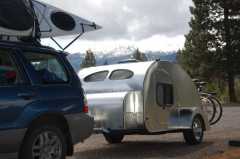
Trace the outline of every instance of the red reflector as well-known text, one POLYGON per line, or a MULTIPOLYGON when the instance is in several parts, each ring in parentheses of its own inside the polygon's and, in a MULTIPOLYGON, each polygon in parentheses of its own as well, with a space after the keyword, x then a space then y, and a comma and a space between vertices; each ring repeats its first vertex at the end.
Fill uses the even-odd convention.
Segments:
POLYGON ((83 111, 84 113, 88 113, 89 110, 87 105, 84 105, 83 107, 83 111))

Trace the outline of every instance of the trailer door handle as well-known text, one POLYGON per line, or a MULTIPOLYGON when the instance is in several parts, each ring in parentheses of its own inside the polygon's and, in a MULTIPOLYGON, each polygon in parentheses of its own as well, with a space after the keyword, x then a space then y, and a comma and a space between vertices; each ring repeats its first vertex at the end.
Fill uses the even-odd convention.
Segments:
POLYGON ((29 100, 36 96, 35 93, 19 93, 17 96, 26 100, 29 100))

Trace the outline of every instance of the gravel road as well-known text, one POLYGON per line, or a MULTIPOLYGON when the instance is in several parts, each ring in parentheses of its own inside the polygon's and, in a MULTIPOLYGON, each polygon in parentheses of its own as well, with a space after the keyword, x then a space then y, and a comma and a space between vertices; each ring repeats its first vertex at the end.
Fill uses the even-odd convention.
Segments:
POLYGON ((220 123, 213 127, 210 131, 205 134, 205 140, 203 144, 195 146, 189 146, 185 144, 183 139, 182 134, 171 134, 151 136, 144 136, 140 135, 126 136, 122 144, 112 145, 108 144, 104 139, 102 135, 94 135, 87 140, 82 144, 78 144, 75 148, 75 156, 68 159, 118 159, 122 158, 129 159, 153 159, 157 158, 166 159, 206 159, 210 156, 223 153, 228 150, 233 148, 228 147, 228 139, 240 139, 240 108, 234 107, 229 108, 224 108, 224 114, 223 118, 220 123))
MULTIPOLYGON (((226 158, 214 157, 223 154, 229 156, 228 154, 233 152, 235 155, 234 159, 239 159, 240 157, 240 148, 233 148, 228 146, 228 139, 240 139, 240 108, 234 107, 229 107, 224 109, 224 114, 223 118, 220 123, 213 127, 210 131, 205 134, 205 139, 203 144, 195 146, 189 146, 185 144, 183 139, 182 134, 172 134, 149 136, 136 135, 130 136, 126 136, 123 143, 115 145, 111 145, 106 142, 102 135, 94 135, 84 142, 75 146, 75 156, 66 159, 221 159, 226 159, 226 158), (236 157, 237 151, 239 155, 236 157)), ((0 159, 7 159, 10 158, 0 154, 0 159)), ((227 158, 228 159, 232 159, 234 158, 227 158)))

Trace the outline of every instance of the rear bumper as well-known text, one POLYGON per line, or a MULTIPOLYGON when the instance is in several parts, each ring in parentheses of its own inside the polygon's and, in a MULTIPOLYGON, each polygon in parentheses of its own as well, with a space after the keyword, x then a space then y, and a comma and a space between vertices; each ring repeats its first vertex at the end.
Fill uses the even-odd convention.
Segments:
POLYGON ((79 113, 81 114, 76 114, 66 115, 65 117, 67 120, 69 127, 72 139, 72 143, 75 144, 82 142, 89 137, 90 137, 93 132, 94 123, 94 119, 88 115, 83 113, 79 113))
POLYGON ((18 152, 27 129, 14 129, 12 130, 8 130, 0 131, 0 153, 13 153, 18 152))

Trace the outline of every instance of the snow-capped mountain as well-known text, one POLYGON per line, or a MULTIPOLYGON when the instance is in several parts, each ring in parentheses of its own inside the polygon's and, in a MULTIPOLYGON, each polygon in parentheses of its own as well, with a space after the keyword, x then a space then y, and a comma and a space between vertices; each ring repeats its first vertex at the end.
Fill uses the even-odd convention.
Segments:
MULTIPOLYGON (((136 48, 132 47, 119 47, 107 52, 94 52, 95 57, 96 59, 97 65, 114 64, 119 63, 117 62, 124 60, 129 59, 133 56, 132 55, 136 50, 136 48)), ((170 61, 175 62, 176 60, 176 51, 167 52, 155 51, 144 51, 146 52, 142 52, 145 54, 149 61, 158 59, 170 61)), ((85 53, 75 53, 69 55, 68 58, 71 63, 76 71, 80 70, 80 66, 85 57, 85 53)))

